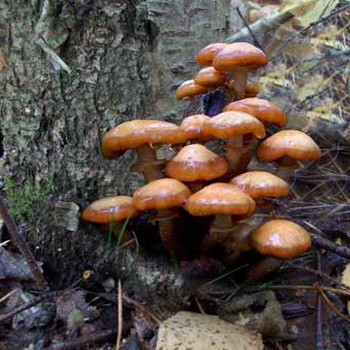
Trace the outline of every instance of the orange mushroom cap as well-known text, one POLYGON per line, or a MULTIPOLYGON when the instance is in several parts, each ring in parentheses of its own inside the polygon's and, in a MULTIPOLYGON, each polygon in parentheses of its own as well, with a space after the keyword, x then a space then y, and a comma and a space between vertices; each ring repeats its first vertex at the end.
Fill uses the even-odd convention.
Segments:
POLYGON ((265 129, 263 124, 257 119, 251 115, 246 113, 229 111, 221 113, 211 118, 204 126, 204 132, 213 136, 221 139, 225 139, 241 135, 249 134, 253 134, 257 138, 263 138, 265 135, 265 129))
POLYGON ((264 66, 268 63, 268 59, 264 52, 258 48, 248 43, 244 42, 234 42, 236 43, 229 44, 215 55, 213 62, 213 67, 218 70, 229 72, 232 72, 238 69, 243 69, 246 71, 251 71, 259 68, 264 66))
POLYGON ((186 133, 187 139, 187 140, 191 140, 204 141, 208 140, 212 137, 210 135, 206 135, 204 131, 204 124, 206 124, 210 119, 210 117, 206 115, 202 114, 196 114, 198 115, 194 115, 184 118, 181 123, 180 128, 186 133))
POLYGON ((277 160, 280 158, 288 157, 295 160, 308 161, 319 159, 321 156, 321 150, 311 137, 304 133, 298 130, 282 130, 265 139, 259 146, 257 150, 257 155, 260 161, 272 161, 277 160))
POLYGON ((137 148, 145 144, 176 144, 186 142, 187 140, 185 132, 176 125, 168 122, 156 120, 131 120, 133 121, 128 121, 121 124, 107 132, 102 141, 101 147, 103 156, 108 159, 112 159, 116 158, 127 149, 132 149, 137 148))
POLYGON ((176 93, 176 97, 179 101, 186 98, 190 98, 196 96, 196 95, 205 94, 208 92, 208 88, 205 86, 200 85, 196 83, 195 83, 193 79, 184 82, 177 88, 176 93))
POLYGON ((236 186, 245 193, 249 195, 253 199, 257 198, 266 197, 274 197, 287 196, 289 193, 289 186, 287 182, 277 176, 267 172, 263 171, 252 171, 244 173, 233 178, 230 183, 236 186))
POLYGON ((114 196, 112 197, 107 197, 96 201, 92 203, 83 211, 82 216, 83 220, 95 223, 104 224, 109 223, 115 221, 125 220, 129 217, 133 217, 138 216, 139 212, 134 205, 131 197, 127 196, 114 196))
POLYGON ((182 206, 182 205, 186 198, 190 196, 191 192, 184 184, 179 181, 175 179, 167 178, 163 178, 151 182, 135 191, 133 198, 133 202, 136 208, 143 211, 155 209, 157 210, 168 209, 175 207, 182 206))
POLYGON ((292 259, 302 254, 311 248, 311 239, 309 233, 299 225, 293 222, 286 220, 272 220, 265 223, 251 233, 250 240, 251 246, 263 255, 270 256, 282 259, 292 259))
POLYGON ((226 74, 213 68, 214 67, 206 67, 208 68, 204 68, 199 71, 194 79, 194 83, 207 87, 213 87, 222 86, 226 82, 227 78, 226 74))
POLYGON ((255 203, 253 199, 231 184, 223 183, 214 183, 203 188, 189 197, 184 206, 185 210, 189 212, 192 215, 196 216, 219 215, 251 215, 255 208, 255 203))
POLYGON ((214 58, 218 53, 219 52, 229 44, 221 43, 214 43, 206 46, 202 49, 200 50, 196 56, 196 60, 199 65, 206 66, 211 66, 214 58))
POLYGON ((264 99, 254 97, 252 98, 247 98, 232 102, 227 105, 224 109, 224 111, 238 111, 246 113, 252 115, 258 119, 266 125, 273 124, 279 126, 284 126, 286 123, 286 116, 284 112, 278 107, 268 101, 264 99))
POLYGON ((220 177, 227 173, 229 167, 226 159, 217 155, 202 145, 198 144, 192 144, 183 147, 175 157, 166 164, 165 172, 167 176, 171 177, 184 182, 207 181, 220 177))

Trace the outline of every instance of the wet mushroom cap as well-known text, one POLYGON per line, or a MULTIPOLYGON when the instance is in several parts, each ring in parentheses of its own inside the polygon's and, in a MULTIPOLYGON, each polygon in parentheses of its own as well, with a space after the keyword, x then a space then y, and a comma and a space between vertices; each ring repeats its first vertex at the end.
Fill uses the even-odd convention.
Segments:
POLYGON ((211 118, 204 126, 204 132, 213 136, 217 138, 224 139, 247 134, 253 134, 257 138, 263 138, 265 135, 265 128, 263 124, 257 119, 251 115, 241 112, 236 112, 230 111, 221 113, 211 118))
POLYGON ((225 183, 214 183, 203 188, 189 197, 185 203, 184 207, 191 215, 196 216, 219 215, 251 215, 255 208, 255 203, 253 199, 233 185, 225 183))
POLYGON ((251 71, 259 68, 264 66, 268 63, 268 59, 264 52, 258 48, 248 43, 244 42, 234 42, 236 43, 229 44, 217 53, 214 58, 213 62, 213 66, 215 69, 227 72, 230 72, 234 69, 240 67, 247 71, 251 71))
POLYGON ((277 176, 265 171, 253 171, 244 173, 233 178, 230 183, 236 186, 245 193, 249 195, 253 199, 257 198, 266 197, 274 197, 287 196, 289 193, 289 186, 287 182, 277 176))
POLYGON ((176 156, 166 164, 165 172, 167 176, 174 178, 181 181, 187 182, 202 181, 202 180, 207 181, 220 177, 227 173, 229 167, 226 159, 217 155, 202 145, 198 144, 191 144, 193 145, 188 145, 182 148, 176 156))
POLYGON ((199 65, 206 66, 211 66, 213 62, 214 57, 224 48, 229 44, 221 43, 214 43, 206 46, 200 50, 196 56, 196 60, 199 65))
POLYGON ((222 86, 226 82, 227 78, 226 74, 213 68, 214 67, 206 67, 208 68, 204 68, 199 71, 193 81, 197 84, 208 87, 213 87, 222 86))
POLYGON ((184 184, 177 180, 168 178, 163 178, 151 182, 135 191, 133 198, 133 202, 136 208, 143 211, 155 209, 157 210, 168 209, 182 205, 186 199, 190 196, 191 192, 184 184))
POLYGON ((208 92, 208 88, 204 86, 195 83, 193 79, 184 82, 177 88, 176 93, 176 97, 179 101, 186 98, 190 98, 196 96, 196 95, 205 94, 208 92))
POLYGON ((92 203, 86 208, 84 210, 82 214, 82 219, 86 221, 95 223, 104 224, 115 221, 124 220, 129 217, 133 217, 138 216, 139 212, 134 205, 131 197, 127 196, 114 196, 110 197, 107 197, 96 201, 92 203))
POLYGON ((288 157, 295 160, 305 161, 318 160, 321 156, 321 151, 318 145, 314 142, 312 138, 303 132, 296 130, 282 130, 265 139, 258 147, 257 152, 258 159, 262 161, 272 161, 277 160, 280 158, 288 157))
POLYGON ((186 134, 188 140, 192 140, 205 141, 210 139, 211 137, 210 135, 206 135, 204 131, 204 124, 206 124, 210 119, 210 117, 206 115, 202 114, 196 114, 198 115, 194 115, 184 118, 181 123, 180 127, 186 134))
POLYGON ((286 220, 272 220, 265 223, 258 228, 252 231, 250 238, 250 245, 263 255, 269 256, 282 259, 292 259, 303 254, 311 248, 311 239, 309 233, 299 225, 293 222, 286 220))
POLYGON ((278 107, 266 100, 254 97, 250 98, 247 98, 232 102, 227 105, 224 109, 224 111, 239 111, 250 114, 258 119, 265 124, 271 124, 279 126, 285 126, 287 119, 285 113, 278 107))
POLYGON ((168 122, 156 120, 131 120, 133 121, 128 121, 121 124, 107 132, 102 141, 101 147, 103 156, 108 159, 116 158, 127 149, 134 149, 146 144, 176 144, 186 142, 187 140, 185 132, 176 125, 168 122))

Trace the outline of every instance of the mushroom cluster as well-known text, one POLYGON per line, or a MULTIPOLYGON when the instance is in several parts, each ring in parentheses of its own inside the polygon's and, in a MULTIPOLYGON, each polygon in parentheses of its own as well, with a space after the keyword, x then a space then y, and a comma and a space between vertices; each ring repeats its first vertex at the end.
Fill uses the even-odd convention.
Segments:
POLYGON ((259 92, 258 86, 247 81, 249 73, 266 65, 269 61, 263 51, 250 44, 237 42, 232 44, 218 43, 208 45, 197 54, 196 59, 199 64, 206 67, 200 70, 194 78, 181 84, 175 93, 178 99, 191 99, 198 95, 205 94, 215 89, 223 89, 230 99, 223 111, 212 117, 202 114, 195 114, 183 119, 180 125, 158 120, 134 120, 121 123, 106 133, 103 138, 101 148, 103 156, 108 159, 116 159, 129 149, 135 149, 138 159, 129 170, 142 173, 146 184, 135 191, 133 198, 120 196, 94 202, 83 211, 83 219, 97 223, 118 222, 117 228, 128 218, 136 217, 146 211, 155 211, 153 223, 157 224, 161 240, 167 251, 181 259, 193 255, 193 250, 204 256, 215 257, 224 261, 232 261, 232 255, 236 258, 244 251, 253 249, 271 260, 292 259, 310 249, 311 243, 309 234, 297 224, 283 219, 269 221, 259 225, 255 225, 254 213, 269 212, 269 198, 289 195, 290 191, 288 181, 294 170, 302 162, 316 160, 321 157, 321 151, 311 137, 300 131, 284 129, 266 138, 266 134, 271 134, 270 126, 285 127, 287 122, 286 114, 277 106, 264 99, 256 97, 259 92), (196 247, 186 246, 183 236, 191 235, 187 227, 189 217, 207 217, 213 219, 196 247), (176 145, 177 154, 171 159, 158 159, 157 148, 163 145, 176 145), (207 142, 215 138, 226 143, 220 155, 207 147, 207 142), (275 174, 265 171, 264 162, 274 162, 276 170, 275 174), (218 245, 226 257, 215 256, 218 245), (254 168, 258 163, 259 169, 254 168))

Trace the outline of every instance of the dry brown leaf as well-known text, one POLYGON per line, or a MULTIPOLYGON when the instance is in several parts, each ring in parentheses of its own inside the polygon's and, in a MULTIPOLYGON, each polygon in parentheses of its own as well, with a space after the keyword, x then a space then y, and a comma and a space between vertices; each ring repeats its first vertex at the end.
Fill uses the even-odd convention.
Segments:
POLYGON ((288 11, 294 14, 299 21, 302 26, 307 26, 321 18, 327 16, 332 12, 339 2, 339 0, 284 0, 280 8, 280 12, 286 12, 288 11))

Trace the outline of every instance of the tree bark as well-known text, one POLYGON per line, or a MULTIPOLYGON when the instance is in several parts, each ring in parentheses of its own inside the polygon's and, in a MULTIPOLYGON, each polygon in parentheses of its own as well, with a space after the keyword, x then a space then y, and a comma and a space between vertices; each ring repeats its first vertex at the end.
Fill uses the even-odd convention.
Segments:
MULTIPOLYGON (((178 122, 189 104, 175 100, 174 91, 181 82, 192 77, 198 68, 194 58, 197 51, 206 44, 223 40, 242 26, 236 16, 234 7, 241 2, 226 0, 122 0, 117 2, 109 0, 31 1, 3 0, 0 6, 0 77, 2 132, 7 184, 9 179, 8 196, 15 200, 19 197, 25 203, 15 214, 18 221, 26 222, 28 237, 34 245, 36 256, 49 264, 52 271, 61 270, 69 263, 80 267, 73 273, 78 274, 92 263, 101 248, 102 236, 98 233, 87 232, 87 226, 79 223, 79 210, 91 202, 107 195, 130 194, 142 183, 139 176, 128 171, 133 154, 126 154, 115 162, 102 159, 99 146, 101 139, 107 130, 126 120, 137 119, 162 119, 178 122)), ((67 274, 67 281, 76 278, 67 274)))

